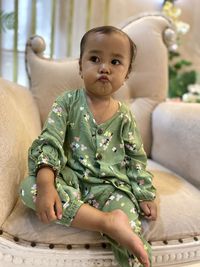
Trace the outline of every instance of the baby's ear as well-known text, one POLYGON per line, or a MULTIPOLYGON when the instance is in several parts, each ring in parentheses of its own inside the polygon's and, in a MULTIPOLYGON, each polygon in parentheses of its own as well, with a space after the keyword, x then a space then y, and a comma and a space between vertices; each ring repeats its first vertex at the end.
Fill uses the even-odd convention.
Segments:
POLYGON ((81 77, 82 79, 82 66, 81 59, 79 59, 79 74, 81 77))
POLYGON ((129 78, 129 74, 131 73, 127 73, 126 78, 125 76, 125 81, 129 78))
POLYGON ((130 67, 129 68, 126 75, 125 79, 126 81, 129 77, 129 76, 132 72, 132 66, 130 67))

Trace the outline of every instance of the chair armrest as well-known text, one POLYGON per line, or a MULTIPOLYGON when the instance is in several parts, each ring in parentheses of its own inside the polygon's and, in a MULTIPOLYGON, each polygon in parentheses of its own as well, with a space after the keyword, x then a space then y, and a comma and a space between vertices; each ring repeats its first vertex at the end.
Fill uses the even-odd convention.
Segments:
POLYGON ((152 126, 153 142, 152 151, 151 155, 152 159, 160 163, 183 177, 188 180, 199 188, 200 188, 200 104, 199 104, 165 102, 158 105, 155 109, 152 116, 152 126))
POLYGON ((18 190, 20 182, 23 179, 27 172, 27 151, 33 140, 39 133, 41 129, 39 113, 37 107, 29 90, 26 88, 0 78, 0 226, 4 222, 11 212, 18 198, 18 190))

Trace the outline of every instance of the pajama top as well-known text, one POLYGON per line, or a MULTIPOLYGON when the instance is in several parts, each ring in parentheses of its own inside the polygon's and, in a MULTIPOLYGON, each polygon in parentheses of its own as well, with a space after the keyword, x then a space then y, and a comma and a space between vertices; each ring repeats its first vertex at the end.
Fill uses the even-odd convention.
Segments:
POLYGON ((109 184, 127 193, 138 209, 139 212, 138 201, 153 200, 155 197, 155 189, 152 184, 152 174, 146 170, 147 157, 144 151, 142 141, 134 117, 131 112, 125 104, 119 102, 119 106, 118 110, 112 117, 102 124, 97 124, 87 103, 86 94, 84 89, 76 89, 78 90, 68 91, 59 96, 54 103, 40 135, 33 143, 29 150, 29 175, 36 177, 38 169, 44 165, 51 166, 59 180, 67 181, 67 185, 64 182, 57 184, 57 189, 63 186, 71 186, 71 193, 70 197, 73 204, 73 208, 77 208, 83 203, 81 194, 86 194, 87 187, 85 185, 93 186, 103 184, 109 184))

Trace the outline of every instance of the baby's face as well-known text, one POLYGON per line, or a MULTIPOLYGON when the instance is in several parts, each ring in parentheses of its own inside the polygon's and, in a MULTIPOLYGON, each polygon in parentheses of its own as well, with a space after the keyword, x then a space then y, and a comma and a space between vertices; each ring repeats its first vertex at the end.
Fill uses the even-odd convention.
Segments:
POLYGON ((104 34, 102 33, 93 33, 88 36, 82 57, 80 61, 80 72, 85 84, 86 91, 91 94, 98 97, 105 97, 109 96, 119 89, 122 85, 127 76, 128 71, 131 59, 130 52, 130 44, 128 38, 119 33, 104 34))

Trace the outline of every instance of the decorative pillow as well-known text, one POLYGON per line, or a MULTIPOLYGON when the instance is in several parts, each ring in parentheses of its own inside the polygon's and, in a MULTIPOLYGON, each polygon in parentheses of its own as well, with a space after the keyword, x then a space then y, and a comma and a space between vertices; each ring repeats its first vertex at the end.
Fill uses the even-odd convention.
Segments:
POLYGON ((199 103, 188 104, 188 103, 177 103, 170 101, 165 103, 161 103, 155 110, 152 118, 153 130, 153 134, 154 138, 152 148, 152 158, 156 161, 164 165, 179 174, 192 183, 200 190, 200 166, 199 162, 200 156, 200 139, 199 135, 200 129, 200 107, 199 103))

